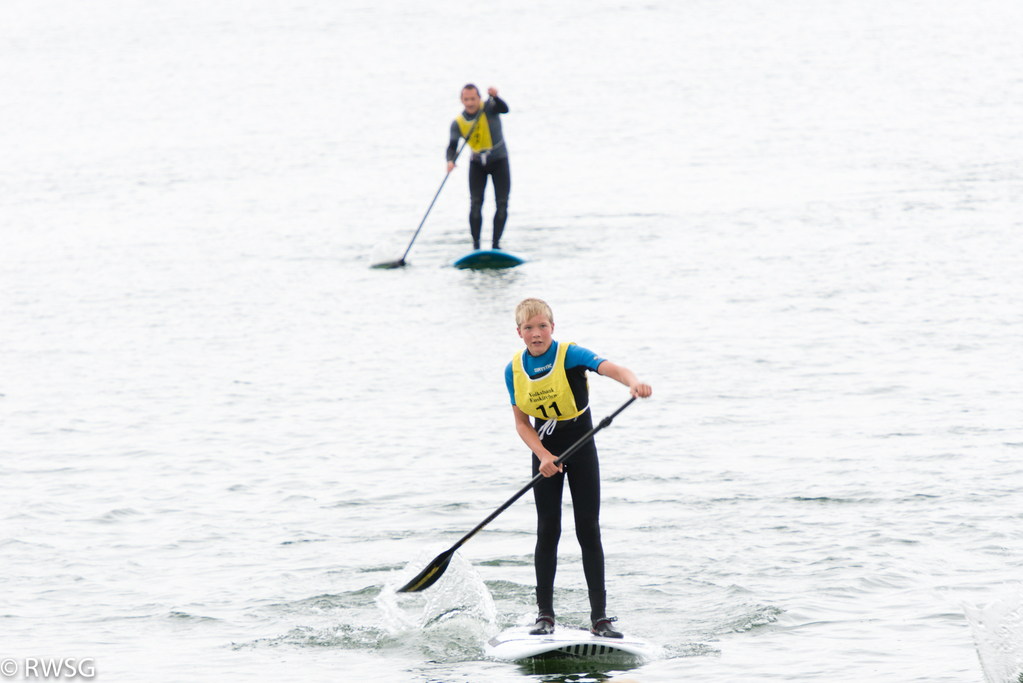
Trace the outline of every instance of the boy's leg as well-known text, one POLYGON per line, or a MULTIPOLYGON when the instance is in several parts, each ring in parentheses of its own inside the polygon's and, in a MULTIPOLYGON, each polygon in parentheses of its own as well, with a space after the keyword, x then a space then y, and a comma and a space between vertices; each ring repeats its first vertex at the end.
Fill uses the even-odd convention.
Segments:
POLYGON ((555 617, 553 607, 553 587, 543 587, 537 586, 536 593, 537 599, 538 615, 534 627, 530 632, 531 635, 548 635, 554 631, 555 623, 555 617))
POLYGON ((570 463, 566 463, 567 476, 572 497, 577 538, 582 552, 583 567, 589 593, 591 606, 591 620, 595 621, 604 617, 606 605, 604 558, 599 525, 600 491, 599 463, 595 446, 592 442, 576 453, 570 463))
MULTIPOLYGON (((537 512, 537 539, 534 556, 538 607, 540 613, 553 615, 553 590, 557 561, 557 550, 561 532, 561 509, 564 473, 540 480, 533 488, 534 499, 537 512)), ((539 459, 534 454, 532 458, 534 478, 539 472, 539 459)))

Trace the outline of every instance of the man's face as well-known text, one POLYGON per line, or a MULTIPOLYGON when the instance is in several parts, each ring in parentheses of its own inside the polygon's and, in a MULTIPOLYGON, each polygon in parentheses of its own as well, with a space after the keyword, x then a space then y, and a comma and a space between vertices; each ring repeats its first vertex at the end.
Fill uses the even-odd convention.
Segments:
POLYGON ((467 88, 462 91, 461 100, 466 112, 472 115, 476 114, 479 109, 481 101, 479 93, 474 89, 467 88))

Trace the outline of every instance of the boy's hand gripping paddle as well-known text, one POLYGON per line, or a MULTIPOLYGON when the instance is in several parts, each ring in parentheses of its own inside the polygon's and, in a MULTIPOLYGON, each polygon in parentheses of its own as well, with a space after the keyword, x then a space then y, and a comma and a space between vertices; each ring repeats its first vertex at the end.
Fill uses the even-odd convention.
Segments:
MULTIPOLYGON (((433 585, 445 572, 455 551, 505 510, 543 478, 543 474, 537 474, 531 481, 449 549, 436 557, 423 571, 396 592, 419 592, 433 585)), ((599 431, 610 424, 615 417, 636 400, 633 396, 608 417, 603 418, 600 423, 568 448, 554 463, 559 464, 565 461, 595 435, 599 431)))

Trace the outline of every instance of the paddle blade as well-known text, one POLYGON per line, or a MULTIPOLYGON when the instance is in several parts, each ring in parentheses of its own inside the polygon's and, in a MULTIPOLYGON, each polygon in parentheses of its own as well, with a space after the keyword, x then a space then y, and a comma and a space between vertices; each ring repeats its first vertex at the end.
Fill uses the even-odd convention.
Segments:
POLYGON ((414 592, 419 592, 433 585, 443 574, 447 568, 455 551, 455 547, 438 556, 421 572, 404 586, 396 591, 401 593, 414 592))
POLYGON ((374 264, 371 268, 378 269, 393 269, 403 267, 406 265, 404 259, 398 259, 400 260, 374 264))

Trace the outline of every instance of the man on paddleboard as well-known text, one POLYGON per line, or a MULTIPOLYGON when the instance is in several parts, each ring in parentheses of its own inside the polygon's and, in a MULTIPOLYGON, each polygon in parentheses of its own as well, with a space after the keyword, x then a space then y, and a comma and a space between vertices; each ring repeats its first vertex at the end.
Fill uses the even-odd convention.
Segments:
POLYGON ((461 101, 465 109, 451 124, 449 145, 447 149, 447 173, 451 172, 455 166, 456 153, 459 140, 465 137, 472 150, 469 172, 469 181, 471 204, 469 220, 474 249, 480 249, 482 221, 482 209, 488 175, 492 179, 496 201, 496 210, 493 223, 492 248, 499 249, 499 243, 507 218, 507 207, 511 181, 507 154, 499 115, 509 112, 507 104, 497 96, 498 91, 494 86, 487 89, 491 98, 482 103, 478 87, 468 83, 461 91, 461 101))
POLYGON ((539 473, 545 476, 533 488, 538 519, 535 555, 536 591, 539 614, 532 635, 546 635, 554 631, 553 590, 561 525, 561 506, 564 480, 567 476, 574 509, 576 533, 582 552, 583 569, 589 593, 592 632, 599 636, 621 638, 622 634, 611 629, 612 619, 607 618, 603 551, 599 526, 600 487, 597 451, 592 438, 561 465, 555 463, 556 458, 593 429, 588 400, 587 370, 612 378, 628 387, 633 397, 649 397, 652 392, 650 385, 640 382, 633 372, 573 343, 560 343, 552 339, 554 324, 551 308, 540 299, 525 299, 517 306, 515 314, 518 333, 527 348, 515 354, 505 371, 506 384, 511 398, 517 433, 531 450, 533 477, 539 473))

